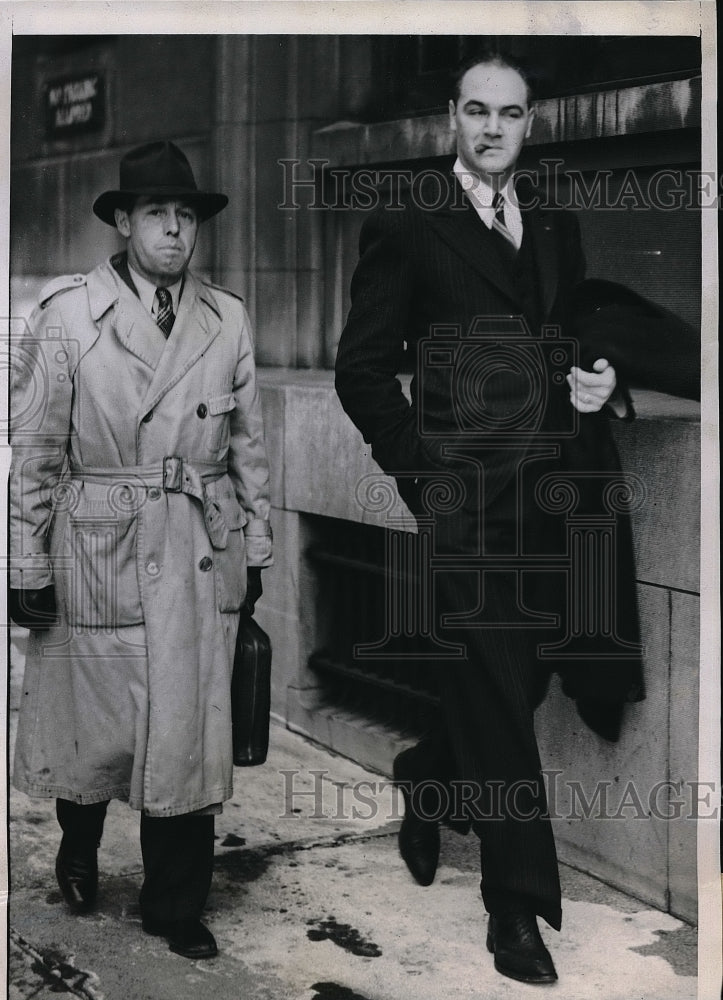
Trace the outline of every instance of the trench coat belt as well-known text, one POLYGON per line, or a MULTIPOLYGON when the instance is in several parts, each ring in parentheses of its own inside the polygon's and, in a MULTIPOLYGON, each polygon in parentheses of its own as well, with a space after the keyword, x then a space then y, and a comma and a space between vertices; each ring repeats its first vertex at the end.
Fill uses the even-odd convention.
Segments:
POLYGON ((206 483, 220 478, 228 472, 226 463, 216 462, 190 461, 179 456, 166 456, 163 461, 155 464, 142 466, 94 467, 72 465, 70 469, 71 479, 92 482, 125 482, 130 489, 138 487, 144 488, 159 487, 168 493, 184 493, 198 500, 202 504, 204 523, 212 546, 216 549, 223 549, 227 547, 229 530, 218 502, 207 494, 206 483))

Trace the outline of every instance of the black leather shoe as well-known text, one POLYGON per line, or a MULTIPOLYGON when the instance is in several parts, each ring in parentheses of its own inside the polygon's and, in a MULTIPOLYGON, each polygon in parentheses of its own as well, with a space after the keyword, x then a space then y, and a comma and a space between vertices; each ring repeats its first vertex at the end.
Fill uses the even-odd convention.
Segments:
POLYGON ((77 846, 69 847, 63 839, 56 860, 55 870, 58 883, 63 896, 74 914, 88 913, 93 907, 96 901, 98 880, 97 851, 96 847, 82 848, 77 846))
POLYGON ((402 791, 405 808, 405 814, 399 830, 398 843, 400 854, 411 874, 420 885, 427 886, 434 882, 440 851, 440 837, 438 820, 423 819, 415 814, 412 804, 414 784, 419 782, 419 778, 412 775, 409 766, 409 751, 404 751, 396 757, 393 763, 393 778, 402 791))
POLYGON ((216 941, 209 929, 199 920, 188 920, 163 922, 144 917, 142 921, 143 931, 149 934, 167 938, 170 951, 190 959, 207 959, 215 957, 218 953, 216 941))
POLYGON ((551 957, 541 938, 535 915, 525 912, 512 912, 510 913, 490 914, 488 926, 487 941, 487 949, 494 954, 494 965, 498 972, 515 980, 532 984, 543 984, 555 982, 558 977, 551 957))

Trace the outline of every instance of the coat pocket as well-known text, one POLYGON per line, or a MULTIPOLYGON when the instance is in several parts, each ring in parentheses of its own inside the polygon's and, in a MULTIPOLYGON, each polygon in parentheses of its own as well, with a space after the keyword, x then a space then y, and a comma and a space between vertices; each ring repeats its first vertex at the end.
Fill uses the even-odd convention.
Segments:
POLYGON ((212 453, 224 450, 228 447, 230 439, 230 415, 236 405, 235 399, 232 393, 226 393, 209 398, 208 405, 209 419, 209 448, 212 453))
POLYGON ((82 483, 75 503, 68 512, 65 539, 63 565, 57 566, 64 581, 64 598, 69 625, 87 628, 111 628, 143 623, 136 564, 137 524, 137 504, 142 502, 141 493, 131 486, 82 483))
POLYGON ((239 612, 246 595, 247 583, 247 561, 243 528, 247 520, 246 516, 232 492, 228 494, 224 492, 214 498, 220 509, 228 530, 228 539, 225 548, 214 550, 215 585, 218 611, 226 613, 239 612))

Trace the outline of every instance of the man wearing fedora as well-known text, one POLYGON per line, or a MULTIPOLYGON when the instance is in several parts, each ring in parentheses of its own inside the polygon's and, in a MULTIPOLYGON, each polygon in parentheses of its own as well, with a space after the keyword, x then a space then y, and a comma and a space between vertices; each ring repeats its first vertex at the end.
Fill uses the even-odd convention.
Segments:
POLYGON ((108 801, 120 798, 139 812, 144 878, 139 901, 144 932, 165 937, 172 951, 195 960, 217 954, 215 938, 200 920, 212 879, 215 816, 232 793, 230 678, 240 609, 261 596, 260 570, 271 563, 269 480, 248 316, 239 297, 198 278, 188 269, 200 224, 227 206, 226 195, 199 191, 186 156, 171 142, 155 142, 130 151, 120 162, 120 188, 100 195, 92 208, 99 219, 117 228, 127 247, 86 274, 61 277, 47 284, 16 354, 11 390, 13 457, 10 478, 10 612, 14 622, 30 629, 14 767, 15 787, 33 796, 55 798, 62 838, 55 868, 61 892, 74 913, 85 913, 96 905, 98 854, 108 801))

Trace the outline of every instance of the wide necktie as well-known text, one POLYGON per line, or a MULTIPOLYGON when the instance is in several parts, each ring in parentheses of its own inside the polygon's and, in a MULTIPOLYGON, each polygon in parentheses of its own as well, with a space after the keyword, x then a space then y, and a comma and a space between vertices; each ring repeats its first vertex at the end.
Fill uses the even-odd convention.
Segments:
POLYGON ((175 316, 173 312, 172 299, 171 294, 167 288, 160 287, 156 289, 157 309, 156 322, 166 338, 168 337, 174 324, 175 316))
POLYGON ((515 249, 518 249, 514 237, 505 224, 504 211, 505 199, 501 192, 497 192, 494 196, 492 204, 495 214, 492 225, 495 230, 508 240, 515 249))

